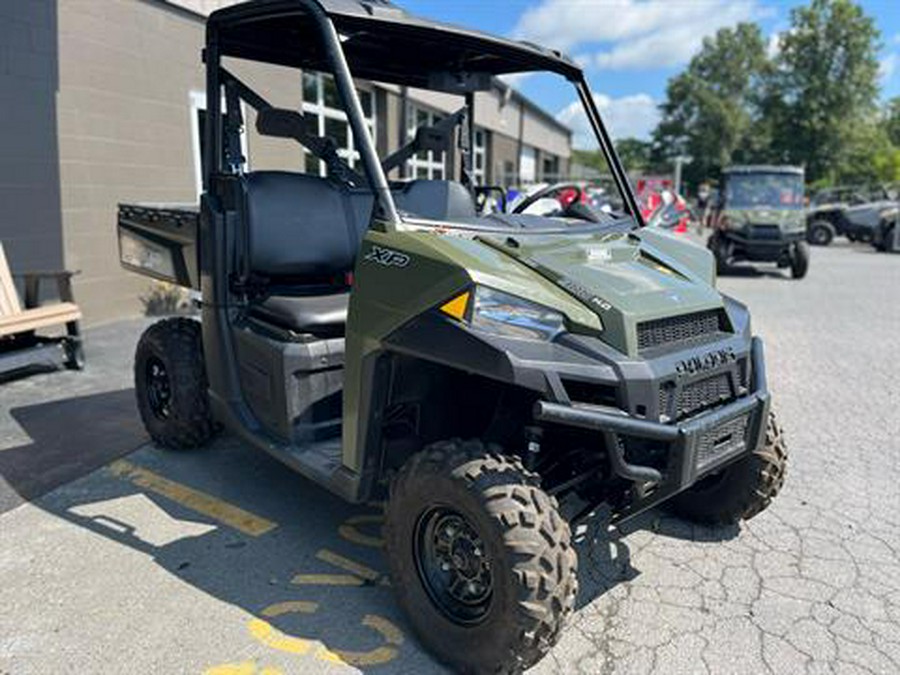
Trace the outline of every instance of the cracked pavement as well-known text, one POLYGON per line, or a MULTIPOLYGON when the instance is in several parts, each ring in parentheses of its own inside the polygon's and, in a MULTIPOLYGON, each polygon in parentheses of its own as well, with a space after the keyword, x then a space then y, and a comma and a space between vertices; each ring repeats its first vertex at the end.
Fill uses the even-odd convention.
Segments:
POLYGON ((798 283, 765 270, 762 275, 744 273, 720 278, 719 288, 750 306, 756 332, 764 338, 774 405, 784 427, 790 455, 786 486, 770 508, 735 531, 696 527, 657 512, 644 519, 642 529, 624 536, 618 549, 628 551, 626 561, 612 556, 589 571, 582 556, 581 569, 607 591, 580 610, 550 658, 533 670, 537 673, 756 673, 825 675, 892 674, 900 672, 900 361, 896 357, 900 334, 900 304, 892 296, 900 286, 900 257, 880 256, 868 249, 839 242, 827 249, 814 248, 809 276, 798 283))
MULTIPOLYGON (((900 365, 896 355, 900 325, 900 258, 840 242, 830 248, 814 248, 809 277, 798 282, 770 271, 723 277, 719 288, 750 306, 756 332, 765 339, 769 381, 790 454, 786 487, 768 510, 739 528, 699 528, 655 510, 639 518, 622 536, 609 541, 592 530, 578 530, 581 590, 577 611, 556 648, 532 673, 663 674, 894 674, 900 671, 900 365)), ((14 508, 22 499, 9 500, 0 520, 0 646, 0 673, 85 672, 205 672, 219 675, 328 672, 423 673, 444 672, 418 646, 387 588, 377 581, 385 566, 373 541, 378 518, 340 502, 232 439, 221 439, 207 452, 173 455, 143 444, 127 461, 243 507, 279 525, 262 536, 241 536, 215 520, 160 496, 142 484, 101 469, 14 508), (324 580, 342 558, 321 553, 324 548, 352 560, 375 580, 359 585, 297 586, 298 570, 324 580), (303 636, 310 644, 262 635, 256 617, 269 617, 292 599, 294 615, 268 619, 285 636, 303 636)), ((129 325, 116 340, 103 329, 93 335, 115 355, 96 365, 93 384, 82 380, 71 400, 104 407, 119 423, 89 433, 73 428, 63 431, 75 453, 105 438, 122 446, 90 453, 92 469, 143 443, 142 432, 131 424, 128 360, 139 325, 129 325)), ((0 471, 15 490, 17 474, 5 470, 4 455, 50 442, 36 432, 42 415, 66 414, 64 389, 80 374, 60 373, 6 383, 0 419, 0 471)))

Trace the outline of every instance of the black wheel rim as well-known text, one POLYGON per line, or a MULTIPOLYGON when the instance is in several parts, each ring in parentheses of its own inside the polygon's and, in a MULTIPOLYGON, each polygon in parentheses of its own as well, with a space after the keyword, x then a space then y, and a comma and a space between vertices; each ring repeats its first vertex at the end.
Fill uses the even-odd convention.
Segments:
POLYGON ((164 364, 158 357, 152 357, 147 360, 145 368, 146 372, 146 389, 147 399, 151 410, 156 417, 161 420, 168 420, 170 413, 171 391, 168 375, 164 364))
POLYGON ((414 540, 416 564, 422 584, 432 601, 444 615, 457 624, 470 625, 478 623, 485 618, 489 610, 493 594, 492 565, 482 539, 475 528, 457 511, 449 507, 439 506, 429 510, 418 520, 414 540))
POLYGON ((823 228, 817 228, 814 232, 814 239, 816 243, 820 244, 824 244, 828 239, 828 232, 823 228))

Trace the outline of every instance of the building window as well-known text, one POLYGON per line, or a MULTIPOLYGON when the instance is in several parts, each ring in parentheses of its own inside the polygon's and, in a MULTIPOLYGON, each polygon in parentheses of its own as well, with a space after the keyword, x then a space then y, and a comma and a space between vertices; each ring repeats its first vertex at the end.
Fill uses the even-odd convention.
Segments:
POLYGON ((547 155, 543 157, 542 164, 542 180, 549 182, 560 182, 559 159, 556 155, 547 155))
POLYGON ((474 135, 473 160, 473 180, 476 185, 484 185, 486 181, 486 172, 487 160, 486 153, 488 132, 480 128, 476 128, 474 135))
MULTIPOLYGON (((205 92, 194 91, 189 94, 190 110, 190 118, 196 191, 199 198, 202 192, 202 182, 205 166, 206 126, 207 122, 207 101, 205 92)), ((241 133, 241 144, 242 154, 245 158, 244 171, 249 170, 249 160, 246 133, 241 133)), ((223 117, 227 110, 227 105, 224 96, 220 104, 223 117)), ((246 107, 242 101, 241 106, 242 117, 246 120, 246 107)), ((223 165, 225 160, 223 144, 223 165)), ((224 118, 222 123, 224 128, 224 118)))
MULTIPOLYGON (((445 152, 422 151, 407 161, 406 176, 410 178, 440 180, 445 179, 445 152)), ((407 103, 407 141, 414 140, 417 128, 432 126, 440 122, 443 118, 441 114, 420 107, 411 103, 407 103)))
MULTIPOLYGON (((305 70, 302 75, 302 84, 303 98, 302 111, 306 120, 308 132, 317 136, 331 138, 337 146, 339 156, 346 160, 349 165, 355 168, 360 162, 360 155, 355 146, 353 135, 347 116, 343 110, 336 85, 331 75, 305 70)), ((358 93, 368 131, 373 139, 376 121, 373 91, 359 89, 358 93)), ((325 163, 314 158, 308 151, 304 150, 307 173, 311 173, 326 177, 327 171, 325 163)))
POLYGON ((537 154, 535 148, 527 145, 523 145, 520 153, 519 164, 519 170, 518 183, 525 185, 534 183, 537 179, 536 172, 536 166, 537 154))

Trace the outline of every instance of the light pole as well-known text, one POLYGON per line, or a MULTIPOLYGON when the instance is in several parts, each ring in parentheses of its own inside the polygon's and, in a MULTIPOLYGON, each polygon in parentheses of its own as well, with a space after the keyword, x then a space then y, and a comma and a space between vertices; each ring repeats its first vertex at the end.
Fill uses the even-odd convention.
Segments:
POLYGON ((682 170, 682 165, 691 163, 693 158, 687 155, 677 155, 673 160, 675 164, 674 190, 676 194, 681 194, 682 170))

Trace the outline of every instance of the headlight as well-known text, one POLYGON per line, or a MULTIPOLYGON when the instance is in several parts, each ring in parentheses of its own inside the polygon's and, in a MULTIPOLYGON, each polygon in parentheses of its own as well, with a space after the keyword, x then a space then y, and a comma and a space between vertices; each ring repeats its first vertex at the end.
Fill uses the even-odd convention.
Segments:
POLYGON ((473 294, 468 291, 450 300, 440 308, 444 313, 461 320, 468 318, 469 325, 474 329, 488 333, 508 337, 550 341, 565 330, 564 318, 562 314, 543 306, 513 295, 478 285, 473 294))
POLYGON ((882 220, 892 220, 897 217, 899 210, 895 206, 890 208, 884 209, 879 213, 879 218, 882 220))

